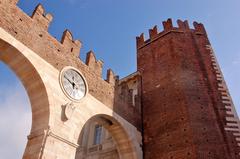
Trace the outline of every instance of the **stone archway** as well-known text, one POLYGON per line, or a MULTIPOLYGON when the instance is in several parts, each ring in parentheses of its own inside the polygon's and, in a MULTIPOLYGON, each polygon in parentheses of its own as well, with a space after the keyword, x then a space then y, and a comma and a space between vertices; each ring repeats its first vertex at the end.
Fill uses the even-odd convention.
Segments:
POLYGON ((77 150, 75 158, 76 159, 90 158, 94 156, 94 158, 98 158, 125 159, 132 159, 136 158, 132 143, 127 133, 124 129, 122 125, 113 117, 108 115, 103 114, 99 114, 92 117, 85 123, 78 140, 79 147, 77 150), (94 143, 94 135, 96 135, 93 129, 94 124, 98 124, 95 126, 100 126, 102 127, 101 131, 105 136, 107 133, 107 137, 111 138, 106 140, 102 138, 101 140, 105 140, 104 141, 97 144, 94 143), (103 143, 106 142, 107 140, 107 143, 103 143), (90 154, 92 153, 93 155, 90 154))
POLYGON ((48 128, 50 115, 49 102, 46 87, 43 81, 42 75, 38 72, 38 68, 37 59, 34 60, 33 54, 29 54, 28 50, 26 50, 26 47, 19 42, 8 34, 4 30, 0 29, 0 35, 1 33, 0 42, 0 60, 2 61, 15 73, 22 83, 26 90, 31 104, 32 116, 32 123, 31 132, 28 137, 28 141, 26 149, 25 148, 24 158, 27 158, 31 156, 31 154, 41 154, 42 142, 38 141, 43 141, 44 135, 33 136, 36 134, 40 134, 44 132, 48 128))
POLYGON ((105 119, 110 121, 114 124, 108 128, 114 137, 117 143, 121 159, 142 159, 141 140, 141 134, 137 129, 137 128, 113 111, 110 106, 104 104, 90 94, 89 93, 79 102, 73 102, 75 109, 70 118, 66 121, 61 118, 62 113, 64 113, 62 107, 71 101, 63 93, 59 84, 59 75, 60 71, 47 62, 37 54, 24 45, 18 40, 4 30, 0 28, 0 59, 14 71, 23 84, 28 94, 30 100, 32 112, 32 126, 30 135, 28 137, 28 141, 23 158, 26 159, 43 159, 41 158, 50 159, 54 158, 69 159, 74 159, 76 150, 78 146, 77 141, 84 125, 90 118, 100 115, 105 119))
POLYGON ((141 136, 141 132, 138 131, 136 127, 135 127, 123 118, 114 112, 113 110, 106 106, 102 103, 89 94, 87 94, 87 95, 76 108, 71 120, 76 121, 78 121, 77 126, 74 133, 76 143, 78 143, 79 136, 80 136, 85 124, 90 120, 94 120, 105 127, 107 129, 114 139, 116 143, 120 159, 141 159, 142 157, 142 153, 141 144, 142 140, 141 136))

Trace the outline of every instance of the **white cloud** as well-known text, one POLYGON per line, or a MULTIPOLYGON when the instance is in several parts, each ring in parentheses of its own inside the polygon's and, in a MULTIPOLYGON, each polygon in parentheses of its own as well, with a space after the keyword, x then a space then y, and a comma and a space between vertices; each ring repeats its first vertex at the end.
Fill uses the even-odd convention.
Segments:
POLYGON ((24 89, 20 84, 15 85, 7 87, 7 90, 4 90, 4 87, 0 88, 0 118, 1 116, 0 125, 0 150, 1 158, 8 159, 13 159, 22 158, 23 153, 26 145, 27 139, 27 135, 29 134, 31 126, 31 110, 28 98, 24 89))

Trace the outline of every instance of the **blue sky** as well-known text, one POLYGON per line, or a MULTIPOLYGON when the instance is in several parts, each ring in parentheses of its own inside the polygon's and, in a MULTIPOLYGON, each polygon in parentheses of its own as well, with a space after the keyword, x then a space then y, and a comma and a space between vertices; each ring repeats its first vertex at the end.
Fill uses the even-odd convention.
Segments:
MULTIPOLYGON (((158 25, 160 31, 162 28, 161 22, 171 17, 175 22, 177 19, 188 20, 191 24, 194 20, 204 24, 217 57, 239 114, 240 114, 240 100, 239 96, 240 84, 240 29, 240 11, 239 13, 240 4, 239 0, 233 0, 229 1, 223 0, 203 0, 199 1, 195 0, 161 0, 72 0, 53 0, 49 1, 45 0, 20 0, 19 5, 26 13, 30 15, 38 3, 42 3, 47 11, 53 14, 54 18, 49 30, 50 33, 58 39, 60 39, 63 31, 67 28, 71 30, 75 39, 79 39, 83 42, 83 47, 81 51, 81 59, 85 61, 86 52, 93 49, 98 59, 104 60, 104 79, 107 68, 112 68, 115 73, 123 77, 135 71, 136 69, 136 54, 135 37, 144 31, 146 38, 148 35, 148 29, 152 28, 154 25, 158 25)), ((29 102, 23 87, 16 77, 5 65, 0 62, 0 107, 1 117, 5 123, 0 123, 0 141, 4 141, 8 143, 9 147, 15 146, 17 154, 13 154, 5 146, 0 143, 0 153, 6 156, 3 158, 21 158, 26 140, 26 135, 29 133, 31 116, 29 102), (9 128, 7 131, 3 131, 4 124, 10 122, 15 119, 16 130, 19 126, 23 133, 17 134, 22 140, 12 139, 11 141, 5 140, 18 131, 9 128), (21 113, 16 114, 13 110, 16 110, 21 113), (13 99, 14 96, 14 104, 10 104, 13 99)))

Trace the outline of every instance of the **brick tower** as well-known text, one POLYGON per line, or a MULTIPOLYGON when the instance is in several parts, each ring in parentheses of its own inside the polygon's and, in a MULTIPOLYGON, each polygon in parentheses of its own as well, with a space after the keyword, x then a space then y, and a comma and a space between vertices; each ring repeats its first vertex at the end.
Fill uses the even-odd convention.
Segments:
POLYGON ((198 23, 194 22, 194 29, 189 28, 188 21, 177 20, 178 27, 173 27, 171 19, 166 20, 168 21, 163 22, 164 30, 158 34, 156 26, 149 30, 150 39, 144 40, 143 34, 137 38, 137 70, 140 72, 142 80, 142 98, 144 158, 149 159, 239 159, 240 148, 238 143, 239 139, 239 124, 237 115, 212 49, 203 25, 198 23))

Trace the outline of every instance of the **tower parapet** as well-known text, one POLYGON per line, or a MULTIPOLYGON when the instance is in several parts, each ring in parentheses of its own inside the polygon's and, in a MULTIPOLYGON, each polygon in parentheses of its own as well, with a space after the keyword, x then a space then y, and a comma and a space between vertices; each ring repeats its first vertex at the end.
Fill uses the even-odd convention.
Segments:
POLYGON ((143 47, 156 40, 166 35, 171 32, 178 32, 180 33, 188 31, 194 32, 196 34, 206 34, 206 32, 204 26, 200 23, 195 22, 193 23, 194 27, 192 30, 189 26, 189 25, 188 21, 177 20, 177 22, 178 26, 176 27, 173 26, 172 19, 168 19, 167 21, 163 21, 162 23, 164 28, 163 31, 159 32, 158 33, 157 26, 155 26, 151 29, 149 29, 149 36, 150 38, 146 40, 145 41, 144 36, 143 32, 140 36, 136 37, 137 44, 137 48, 139 48, 143 47))

